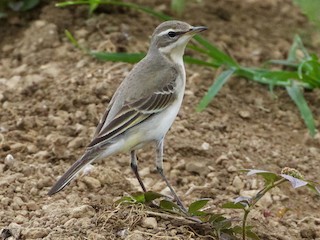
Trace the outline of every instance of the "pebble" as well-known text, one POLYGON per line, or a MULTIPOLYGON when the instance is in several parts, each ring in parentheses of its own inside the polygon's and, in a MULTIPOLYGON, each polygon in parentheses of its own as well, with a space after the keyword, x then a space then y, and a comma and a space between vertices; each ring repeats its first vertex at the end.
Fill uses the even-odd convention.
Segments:
POLYGON ((4 163, 5 165, 9 167, 9 168, 13 166, 15 161, 14 157, 10 154, 8 154, 5 158, 4 163))
POLYGON ((13 223, 10 223, 7 229, 9 229, 12 236, 13 237, 15 238, 13 239, 20 239, 21 229, 22 229, 20 225, 16 223, 12 222, 13 223))
POLYGON ((205 162, 195 161, 191 161, 186 164, 186 170, 189 172, 196 173, 200 175, 207 175, 209 172, 209 170, 205 162))
POLYGON ((209 150, 210 146, 210 144, 206 142, 203 142, 201 146, 202 149, 205 150, 209 150))
POLYGON ((43 238, 49 234, 50 230, 46 228, 27 228, 23 229, 21 234, 23 237, 23 239, 34 239, 43 238))
POLYGON ((44 188, 44 187, 48 187, 52 186, 52 182, 53 183, 51 178, 48 176, 42 176, 37 183, 37 188, 40 190, 44 188))
POLYGON ((87 139, 86 139, 82 137, 77 137, 75 138, 69 142, 68 147, 69 148, 75 149, 84 147, 85 145, 86 143, 87 145, 87 139))
POLYGON ((14 220, 15 222, 19 224, 25 223, 29 220, 27 218, 21 215, 17 215, 14 220))
POLYGON ((249 111, 245 110, 240 110, 239 112, 239 116, 244 119, 249 119, 251 115, 249 111))
POLYGON ((222 163, 224 160, 228 160, 228 159, 227 155, 223 154, 216 159, 216 164, 218 164, 218 165, 222 163))
POLYGON ((157 222, 156 218, 152 217, 147 217, 145 218, 144 218, 142 222, 142 226, 146 227, 147 228, 156 229, 157 227, 157 222))
POLYGON ((92 177, 86 176, 83 178, 83 182, 87 185, 88 188, 92 189, 96 189, 101 187, 101 182, 97 179, 92 177))
POLYGON ((235 176, 233 180, 233 181, 232 185, 237 189, 235 190, 239 190, 239 191, 244 188, 245 184, 240 178, 239 176, 235 176))
POLYGON ((229 173, 237 172, 239 170, 234 166, 232 165, 228 167, 227 170, 229 173))
POLYGON ((78 218, 91 217, 95 215, 95 211, 93 207, 89 205, 81 205, 83 206, 76 207, 71 210, 71 217, 74 218, 78 218))

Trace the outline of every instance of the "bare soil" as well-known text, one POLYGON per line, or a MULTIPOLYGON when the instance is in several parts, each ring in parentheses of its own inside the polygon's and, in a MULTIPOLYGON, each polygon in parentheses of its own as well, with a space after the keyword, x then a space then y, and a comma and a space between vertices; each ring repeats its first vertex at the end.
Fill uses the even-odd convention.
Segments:
MULTIPOLYGON (((96 126, 115 89, 133 66, 123 63, 101 62, 93 59, 72 46, 63 33, 65 29, 71 31, 82 45, 101 51, 143 52, 147 50, 151 33, 160 22, 156 19, 143 13, 115 7, 102 8, 92 17, 88 19, 86 7, 55 8, 53 2, 47 1, 28 13, 12 16, 0 22, 0 225, 2 239, 209 239, 202 230, 195 231, 189 222, 162 215, 156 210, 141 206, 116 206, 113 202, 121 197, 141 190, 129 167, 129 156, 125 154, 111 157, 98 163, 84 176, 77 178, 63 191, 51 198, 46 195, 53 184, 81 154, 93 135, 96 126)), ((267 87, 244 79, 235 78, 228 82, 205 111, 197 114, 195 107, 214 80, 217 73, 210 69, 187 64, 187 87, 183 105, 175 122, 167 136, 165 148, 165 172, 178 194, 186 205, 200 198, 211 198, 208 211, 227 214, 226 216, 241 218, 240 212, 221 210, 222 204, 241 195, 251 195, 263 186, 261 179, 244 176, 238 169, 253 168, 279 172, 286 166, 296 168, 308 179, 320 182, 320 134, 311 139, 297 109, 283 89, 276 89, 272 95, 267 87)), ((188 2, 186 11, 178 18, 195 25, 204 25, 210 27, 203 35, 244 65, 258 66, 271 59, 285 59, 293 38, 296 33, 301 34, 308 48, 316 52, 320 52, 319 37, 311 28, 307 20, 289 0, 216 0, 212 1, 188 2)), ((268 240, 320 239, 320 199, 306 189, 293 190, 288 184, 275 189, 263 199, 250 216, 249 222, 261 238, 268 240)), ((154 159, 154 149, 150 147, 139 152, 139 166, 144 182, 149 190, 169 194, 165 184, 155 170, 154 159)), ((318 130, 320 126, 320 91, 305 92, 314 114, 318 130)), ((170 14, 169 1, 142 1, 137 1, 170 14)), ((186 54, 196 54, 188 49, 186 54)))

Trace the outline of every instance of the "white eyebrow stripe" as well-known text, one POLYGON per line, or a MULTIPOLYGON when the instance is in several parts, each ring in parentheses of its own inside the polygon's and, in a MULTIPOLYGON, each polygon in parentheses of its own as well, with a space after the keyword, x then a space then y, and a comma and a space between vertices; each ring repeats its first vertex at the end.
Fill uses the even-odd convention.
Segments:
POLYGON ((177 31, 173 29, 168 29, 166 30, 161 32, 156 36, 162 36, 167 34, 171 31, 173 32, 177 31))

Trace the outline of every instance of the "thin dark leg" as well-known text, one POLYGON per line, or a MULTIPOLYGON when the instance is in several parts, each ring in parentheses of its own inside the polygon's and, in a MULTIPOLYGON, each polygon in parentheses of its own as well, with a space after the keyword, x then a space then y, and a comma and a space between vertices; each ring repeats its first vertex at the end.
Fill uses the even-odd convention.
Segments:
POLYGON ((130 152, 131 156, 131 168, 134 173, 136 177, 139 182, 140 185, 144 192, 146 192, 146 189, 139 174, 137 164, 137 158, 135 150, 134 150, 130 152))
POLYGON ((177 195, 176 193, 165 176, 163 170, 163 139, 158 142, 157 141, 156 152, 156 164, 158 173, 160 174, 162 178, 165 182, 169 188, 174 198, 183 211, 187 212, 187 211, 180 199, 177 195))

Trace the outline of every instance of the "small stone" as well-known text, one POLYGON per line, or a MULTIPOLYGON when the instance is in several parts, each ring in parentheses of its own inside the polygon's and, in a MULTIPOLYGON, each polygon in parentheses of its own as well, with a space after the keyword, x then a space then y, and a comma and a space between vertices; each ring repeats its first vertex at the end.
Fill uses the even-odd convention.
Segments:
POLYGON ((22 233, 23 239, 32 239, 43 238, 49 234, 50 230, 45 228, 25 228, 24 230, 23 228, 21 235, 22 233))
POLYGON ((29 201, 26 205, 28 210, 30 211, 34 211, 37 210, 38 206, 37 208, 37 204, 33 201, 29 201))
POLYGON ((251 115, 249 111, 245 110, 240 110, 239 113, 240 117, 244 119, 246 119, 250 118, 251 115))
POLYGON ((207 167, 205 162, 193 161, 186 163, 186 170, 193 173, 196 173, 200 175, 205 175, 209 173, 209 169, 207 167))
POLYGON ((153 217, 147 217, 145 218, 144 218, 142 222, 142 226, 147 228, 156 229, 157 227, 157 220, 153 217))
POLYGON ((74 218, 78 218, 91 217, 95 215, 95 211, 93 207, 89 205, 83 205, 72 209, 71 212, 71 217, 74 218))
POLYGON ((227 170, 229 173, 232 173, 237 171, 237 168, 234 166, 232 165, 228 167, 227 170))
POLYGON ((75 138, 71 141, 69 142, 68 147, 68 148, 72 148, 75 149, 83 147, 87 144, 87 140, 85 138, 81 137, 77 137, 75 138))
POLYGON ((221 164, 224 160, 228 160, 228 159, 227 155, 223 154, 216 159, 216 164, 221 164))
POLYGON ((99 180, 95 178, 87 176, 86 175, 83 179, 83 181, 88 187, 88 188, 92 189, 96 189, 101 187, 101 184, 99 180))
POLYGON ((15 218, 15 222, 19 224, 25 223, 29 220, 27 218, 21 215, 17 215, 15 218))
POLYGON ((10 223, 10 226, 9 224, 8 228, 10 231, 12 237, 13 235, 14 239, 20 239, 21 229, 22 229, 20 225, 16 223, 12 222, 14 223, 10 223))
POLYGON ((37 188, 39 189, 43 189, 45 187, 50 187, 52 184, 53 183, 51 178, 47 176, 42 176, 44 177, 41 177, 37 183, 37 188))
POLYGON ((270 207, 273 203, 273 200, 270 193, 268 192, 257 202, 257 206, 258 205, 262 207, 266 208, 270 207))
POLYGON ((244 191, 240 191, 240 195, 246 197, 251 197, 255 196, 258 192, 258 190, 242 190, 244 191))
POLYGON ((209 150, 210 146, 210 144, 206 142, 203 142, 201 146, 202 149, 205 150, 209 150))
POLYGON ((233 182, 232 185, 237 189, 235 190, 239 190, 243 189, 245 185, 243 181, 241 180, 239 176, 235 176, 234 180, 233 178, 233 182))
POLYGON ((5 165, 9 167, 9 168, 13 166, 15 161, 14 157, 10 154, 8 154, 5 158, 4 163, 5 165))

